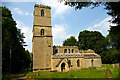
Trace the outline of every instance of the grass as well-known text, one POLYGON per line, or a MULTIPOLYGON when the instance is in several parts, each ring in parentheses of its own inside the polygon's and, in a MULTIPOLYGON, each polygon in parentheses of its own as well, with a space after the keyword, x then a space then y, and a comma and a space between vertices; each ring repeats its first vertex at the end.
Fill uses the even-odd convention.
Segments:
POLYGON ((68 72, 57 72, 43 71, 35 72, 31 72, 27 74, 26 73, 26 77, 31 78, 106 78, 106 73, 105 72, 108 67, 111 71, 112 73, 112 78, 117 78, 118 76, 118 68, 117 67, 113 68, 112 69, 112 65, 104 65, 100 68, 87 68, 75 70, 71 70, 68 72))

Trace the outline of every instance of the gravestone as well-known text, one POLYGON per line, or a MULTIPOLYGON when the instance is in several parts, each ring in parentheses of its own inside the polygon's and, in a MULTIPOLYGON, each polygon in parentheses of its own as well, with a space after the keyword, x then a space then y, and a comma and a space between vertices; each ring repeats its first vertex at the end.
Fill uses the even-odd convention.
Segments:
POLYGON ((119 62, 117 65, 117 68, 119 68, 119 62))
POLYGON ((115 68, 115 64, 113 64, 113 68, 115 68))
POLYGON ((107 68, 106 71, 106 78, 112 78, 112 71, 111 73, 110 69, 107 68))

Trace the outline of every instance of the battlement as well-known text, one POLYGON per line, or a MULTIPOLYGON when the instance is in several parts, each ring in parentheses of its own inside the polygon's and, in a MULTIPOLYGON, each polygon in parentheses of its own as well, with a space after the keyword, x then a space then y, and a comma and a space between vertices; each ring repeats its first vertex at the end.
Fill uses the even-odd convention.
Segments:
POLYGON ((79 53, 95 53, 93 50, 89 49, 87 50, 79 50, 79 53))
POLYGON ((78 48, 78 46, 63 46, 57 45, 54 47, 59 48, 78 48))
POLYGON ((34 8, 35 7, 45 8, 52 9, 50 8, 52 7, 43 5, 35 4, 34 8))

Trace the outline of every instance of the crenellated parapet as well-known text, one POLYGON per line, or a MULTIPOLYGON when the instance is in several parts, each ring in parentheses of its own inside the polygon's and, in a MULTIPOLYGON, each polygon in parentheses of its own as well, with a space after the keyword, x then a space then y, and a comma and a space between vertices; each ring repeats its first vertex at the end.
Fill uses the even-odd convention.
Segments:
POLYGON ((34 8, 35 7, 45 8, 52 9, 50 8, 52 7, 43 5, 35 4, 34 8))
POLYGON ((62 46, 58 45, 54 47, 56 53, 78 53, 79 52, 78 47, 79 46, 62 46))
POLYGON ((89 49, 87 50, 79 50, 79 53, 95 53, 93 50, 89 49))
POLYGON ((57 48, 78 48, 78 46, 64 46, 56 45, 57 48))

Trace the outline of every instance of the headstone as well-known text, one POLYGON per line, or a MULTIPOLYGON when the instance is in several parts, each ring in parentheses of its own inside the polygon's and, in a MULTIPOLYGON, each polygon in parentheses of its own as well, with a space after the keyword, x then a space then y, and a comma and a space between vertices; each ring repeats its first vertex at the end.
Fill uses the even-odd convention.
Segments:
POLYGON ((112 78, 112 71, 111 73, 110 69, 107 68, 106 71, 106 78, 112 78))
POLYGON ((118 69, 120 67, 118 62, 117 67, 118 69))
POLYGON ((113 68, 115 68, 115 64, 113 64, 113 68))

